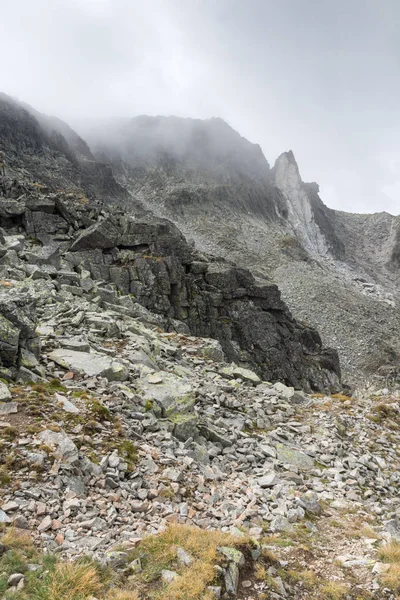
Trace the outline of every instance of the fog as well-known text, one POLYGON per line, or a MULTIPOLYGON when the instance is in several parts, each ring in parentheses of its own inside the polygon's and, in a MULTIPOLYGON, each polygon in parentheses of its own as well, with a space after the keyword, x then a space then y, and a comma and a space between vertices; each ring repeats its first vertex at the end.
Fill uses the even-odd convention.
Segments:
POLYGON ((389 211, 396 214, 400 213, 400 46, 398 30, 400 3, 395 0, 207 0, 14 0, 0 0, 0 90, 30 104, 40 111, 63 118, 73 126, 84 118, 128 117, 141 114, 190 116, 198 118, 221 117, 250 141, 260 144, 271 164, 282 151, 293 149, 304 180, 317 181, 321 187, 321 197, 330 207, 355 212, 389 211))

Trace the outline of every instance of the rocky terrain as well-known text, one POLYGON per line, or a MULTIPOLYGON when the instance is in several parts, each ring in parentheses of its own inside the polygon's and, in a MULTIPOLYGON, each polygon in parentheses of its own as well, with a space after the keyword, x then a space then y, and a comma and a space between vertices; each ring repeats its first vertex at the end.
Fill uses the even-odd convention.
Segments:
POLYGON ((320 332, 325 343, 338 350, 344 375, 348 382, 357 385, 373 377, 379 368, 397 373, 400 348, 397 333, 400 324, 398 304, 399 285, 398 262, 399 218, 385 213, 373 215, 356 215, 330 210, 321 201, 317 183, 303 183, 293 152, 284 152, 271 168, 257 145, 249 143, 219 118, 206 121, 158 117, 139 117, 130 121, 100 124, 82 129, 96 156, 111 163, 116 179, 147 207, 159 215, 170 219, 204 251, 221 255, 268 277, 277 284, 295 317, 308 323, 320 332))
MULTIPOLYGON (((328 296, 335 267, 338 288, 354 300, 356 286, 369 311, 371 299, 395 313, 395 297, 386 296, 382 274, 380 298, 361 281, 351 280, 343 232, 349 221, 320 204, 315 186, 303 184, 300 201, 295 192, 298 172, 292 154, 284 155, 271 170, 260 152, 217 119, 210 125, 220 145, 212 156, 186 153, 184 125, 174 119, 164 138, 167 147, 180 126, 182 146, 174 158, 162 153, 163 169, 156 168, 146 138, 149 122, 144 118, 136 124, 143 137, 134 178, 123 156, 113 173, 64 123, 41 116, 4 97, 0 101, 0 145, 6 153, 6 174, 0 178, 0 524, 0 598, 22 600, 206 600, 215 598, 312 600, 394 600, 400 592, 399 397, 392 371, 376 372, 373 384, 352 393, 342 382, 337 352, 323 346, 317 330, 293 317, 271 277, 284 267, 300 278, 321 272, 328 296), (244 241, 226 232, 239 212, 243 222, 255 224, 248 253, 235 265, 244 241), (263 239, 270 262, 247 265, 263 239), (225 219, 219 238, 205 232, 217 216, 225 219), (192 244, 166 216, 168 212, 195 238, 192 244), (169 177, 170 192, 161 206, 158 195, 169 177), (234 142, 244 149, 247 163, 240 152, 227 152, 234 142), (199 201, 204 202, 204 221, 196 220, 199 201), (286 232, 297 223, 297 237, 286 232), (305 217, 314 223, 301 231, 305 217), (215 193, 223 200, 214 208, 215 193), (149 188, 158 176, 160 187, 149 188), (194 168, 202 160, 202 173, 194 168), (107 173, 106 180, 92 174, 107 173)), ((388 217, 373 235, 386 235, 393 223, 388 217)), ((355 239, 366 227, 362 217, 354 218, 355 239)), ((207 138, 199 121, 196 133, 202 148, 207 138)), ((354 243, 363 259, 367 268, 373 260, 354 243)))

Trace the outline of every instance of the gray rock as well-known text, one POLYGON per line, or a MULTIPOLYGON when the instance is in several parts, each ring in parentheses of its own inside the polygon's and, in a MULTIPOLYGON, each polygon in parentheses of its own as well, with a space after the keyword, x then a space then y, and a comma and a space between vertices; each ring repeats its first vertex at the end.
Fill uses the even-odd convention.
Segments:
POLYGON ((12 397, 11 393, 7 386, 4 383, 0 382, 0 402, 8 402, 12 397))
POLYGON ((55 393, 55 397, 56 401, 60 404, 65 412, 73 414, 79 414, 80 410, 69 400, 63 395, 58 393, 55 393))
POLYGON ((272 471, 257 480, 258 485, 263 488, 267 488, 272 487, 280 483, 280 480, 278 476, 275 472, 272 471))
POLYGON ((117 361, 115 361, 108 357, 97 353, 88 353, 65 349, 57 349, 48 354, 49 359, 55 362, 65 368, 90 377, 97 376, 105 377, 110 381, 125 381, 128 377, 128 371, 126 367, 117 361))
POLYGON ((5 415, 13 414, 18 412, 18 407, 17 403, 11 402, 7 402, 5 403, 0 403, 0 416, 5 415))
POLYGON ((177 558, 179 562, 185 566, 190 566, 193 562, 193 557, 188 554, 183 548, 179 547, 177 549, 177 558))
POLYGON ((10 518, 4 511, 0 509, 0 523, 3 523, 7 524, 11 523, 11 519, 10 518))
POLYGON ((308 471, 314 469, 314 459, 302 452, 280 443, 276 444, 277 458, 280 462, 289 464, 302 470, 308 471))
POLYGON ((38 437, 44 444, 55 447, 54 454, 56 458, 68 464, 74 464, 78 459, 78 450, 76 446, 64 431, 56 432, 49 430, 44 430, 38 434, 38 437))
POLYGON ((228 559, 229 563, 224 573, 225 585, 226 591, 229 595, 236 596, 238 592, 239 579, 240 575, 240 567, 243 567, 245 564, 245 559, 243 553, 238 550, 234 548, 226 547, 221 547, 217 549, 221 553, 228 559))
POLYGON ((20 573, 15 573, 11 575, 10 575, 7 581, 8 586, 11 587, 17 587, 21 580, 22 581, 24 578, 24 574, 20 573))
POLYGON ((173 582, 173 581, 179 577, 179 575, 175 572, 170 570, 164 569, 161 572, 161 578, 164 582, 168 584, 173 582))

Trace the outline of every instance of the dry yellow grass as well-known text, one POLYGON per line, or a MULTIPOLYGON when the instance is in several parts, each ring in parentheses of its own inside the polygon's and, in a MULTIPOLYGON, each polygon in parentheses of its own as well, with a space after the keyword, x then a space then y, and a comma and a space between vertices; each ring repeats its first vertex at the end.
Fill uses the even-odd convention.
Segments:
POLYGON ((381 576, 381 581, 384 585, 386 587, 395 592, 400 592, 400 564, 393 563, 395 564, 391 564, 389 570, 381 576))
POLYGON ((334 393, 331 397, 338 400, 342 402, 344 402, 348 400, 352 400, 352 397, 339 393, 335 394, 334 393))
POLYGON ((309 569, 301 571, 289 570, 288 574, 291 580, 298 582, 302 582, 304 586, 308 589, 316 589, 318 582, 318 578, 315 572, 309 569))
POLYGON ((172 569, 178 572, 179 577, 161 589, 157 595, 157 600, 207 600, 213 596, 207 591, 207 586, 211 584, 216 576, 214 566, 221 557, 216 549, 220 546, 234 546, 247 543, 247 538, 235 538, 230 535, 215 531, 202 530, 198 528, 174 524, 162 533, 156 536, 150 536, 141 542, 139 550, 141 555, 145 557, 143 573, 138 576, 145 582, 150 582, 158 580, 163 569, 172 569), (193 557, 193 563, 185 568, 176 562, 177 547, 181 547, 193 557))
POLYGON ((363 537, 371 539, 380 539, 380 537, 378 533, 373 530, 371 526, 367 525, 364 525, 360 531, 361 537, 363 537))
POLYGON ((27 532, 13 527, 9 527, 6 532, 1 538, 1 543, 8 548, 17 550, 22 549, 26 550, 33 549, 33 541, 31 535, 27 532))
POLYGON ((321 600, 341 600, 345 598, 350 588, 346 585, 338 582, 333 581, 329 581, 321 586, 320 591, 322 595, 321 600))
POLYGON ((381 576, 381 580, 384 585, 393 591, 400 592, 400 542, 391 542, 381 547, 379 554, 380 559, 385 562, 390 564, 388 571, 381 576))
POLYGON ((386 562, 391 563, 400 563, 400 543, 393 541, 381 547, 379 553, 380 559, 386 562))
POLYGON ((256 579, 260 581, 265 580, 267 573, 266 569, 264 565, 257 563, 254 570, 254 575, 256 579))
POLYGON ((133 591, 114 590, 111 594, 107 596, 107 600, 140 600, 138 593, 134 591, 133 591))
POLYGON ((265 547, 262 551, 262 555, 264 559, 272 563, 275 563, 279 561, 279 559, 277 555, 273 550, 266 548, 265 547))
POLYGON ((68 563, 61 563, 56 566, 54 571, 49 574, 44 595, 42 600, 75 600, 78 598, 86 598, 89 596, 98 594, 102 591, 103 585, 100 580, 98 572, 94 566, 90 564, 68 563))

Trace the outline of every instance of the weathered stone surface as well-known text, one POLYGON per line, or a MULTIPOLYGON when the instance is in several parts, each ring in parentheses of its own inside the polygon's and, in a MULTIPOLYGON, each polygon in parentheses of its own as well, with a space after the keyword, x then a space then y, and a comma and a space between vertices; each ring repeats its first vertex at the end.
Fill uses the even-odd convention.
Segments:
POLYGON ((164 416, 172 420, 177 417, 191 413, 193 410, 195 400, 192 387, 188 381, 170 373, 162 372, 158 372, 155 380, 152 374, 145 376, 139 383, 139 392, 145 400, 156 402, 160 407, 164 416))
POLYGON ((35 332, 36 323, 35 300, 32 294, 28 290, 22 291, 8 287, 4 288, 0 286, 0 365, 9 368, 17 368, 21 349, 22 347, 37 355, 39 348, 39 344, 37 336, 35 332))
POLYGON ((0 382, 0 402, 6 402, 10 400, 11 400, 12 396, 10 391, 9 389, 4 383, 0 382))
POLYGON ((128 376, 128 372, 125 366, 118 362, 106 356, 95 353, 88 353, 65 349, 59 349, 49 353, 49 359, 54 361, 61 366, 65 368, 90 377, 97 376, 105 377, 110 381, 125 381, 128 376))
POLYGON ((0 402, 0 416, 2 415, 6 415, 13 414, 18 412, 18 407, 17 403, 11 402, 5 402, 7 403, 0 402))
POLYGON ((276 445, 277 457, 278 460, 283 463, 287 463, 296 467, 302 470, 312 470, 314 467, 314 459, 309 456, 303 452, 294 449, 287 446, 279 443, 276 445))
POLYGON ((72 414, 76 414, 80 413, 80 410, 69 400, 64 395, 57 393, 56 392, 55 397, 57 401, 62 407, 64 411, 72 414))
POLYGON ((49 430, 44 430, 37 435, 42 440, 44 444, 55 447, 54 454, 56 458, 66 463, 71 464, 75 463, 78 458, 78 450, 76 446, 64 431, 56 432, 49 430))
POLYGON ((225 367, 221 369, 220 373, 229 377, 241 378, 245 381, 248 381, 254 384, 262 383, 260 377, 255 373, 248 369, 243 368, 236 366, 229 367, 225 367))

